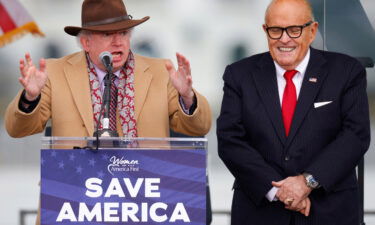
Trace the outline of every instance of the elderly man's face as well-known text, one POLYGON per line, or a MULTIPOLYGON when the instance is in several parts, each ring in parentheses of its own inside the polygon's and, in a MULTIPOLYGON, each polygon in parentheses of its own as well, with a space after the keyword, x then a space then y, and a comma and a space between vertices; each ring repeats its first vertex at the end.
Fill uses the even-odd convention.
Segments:
POLYGON ((130 45, 130 31, 122 31, 124 32, 102 33, 96 32, 81 36, 80 41, 84 49, 89 55, 93 63, 101 69, 105 71, 105 67, 101 63, 99 56, 102 52, 107 51, 111 53, 113 57, 112 61, 113 63, 113 70, 114 72, 120 69, 125 63, 128 57, 130 45))
MULTIPOLYGON (((292 38, 284 31, 280 39, 272 39, 267 34, 269 48, 272 58, 282 67, 287 70, 295 69, 305 56, 311 43, 312 43, 315 38, 318 24, 315 22, 310 25, 302 29, 302 33, 300 37, 296 38, 292 38)), ((266 27, 279 27, 300 26, 305 24, 312 20, 312 19, 307 6, 300 2, 301 1, 281 1, 275 4, 270 7, 266 16, 266 24, 262 26, 266 32, 266 27)))

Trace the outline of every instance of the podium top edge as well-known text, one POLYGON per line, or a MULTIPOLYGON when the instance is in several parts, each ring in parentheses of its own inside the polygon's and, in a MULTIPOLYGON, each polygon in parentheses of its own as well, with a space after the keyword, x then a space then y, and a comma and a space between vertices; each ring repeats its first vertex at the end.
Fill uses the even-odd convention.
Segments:
MULTIPOLYGON (((176 138, 153 138, 146 137, 148 138, 142 137, 133 138, 121 137, 99 137, 99 140, 107 140, 111 141, 111 140, 132 141, 159 141, 180 142, 207 142, 207 138, 180 138, 182 137, 176 138)), ((95 141, 97 137, 67 137, 53 136, 51 137, 42 137, 42 142, 51 141, 95 141)))
POLYGON ((192 150, 197 149, 207 149, 208 143, 207 138, 137 138, 115 137, 101 137, 97 139, 96 137, 42 137, 42 149, 66 149, 70 148, 77 149, 107 149, 111 148, 116 149, 180 149, 188 149, 192 150))

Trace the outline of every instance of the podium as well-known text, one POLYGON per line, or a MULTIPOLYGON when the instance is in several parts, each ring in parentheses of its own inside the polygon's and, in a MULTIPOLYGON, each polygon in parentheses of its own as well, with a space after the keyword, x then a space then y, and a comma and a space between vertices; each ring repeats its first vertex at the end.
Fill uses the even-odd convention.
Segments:
POLYGON ((44 137, 42 141, 41 162, 41 224, 96 224, 188 224, 201 225, 206 224, 206 192, 207 160, 207 140, 203 138, 136 138, 132 139, 124 138, 101 138, 97 139, 93 137, 78 138, 72 137, 44 137))

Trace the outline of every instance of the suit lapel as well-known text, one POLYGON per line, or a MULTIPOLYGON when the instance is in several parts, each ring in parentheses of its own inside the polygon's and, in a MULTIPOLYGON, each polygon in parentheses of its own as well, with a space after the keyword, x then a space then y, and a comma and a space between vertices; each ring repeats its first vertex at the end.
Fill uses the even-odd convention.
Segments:
POLYGON ((84 52, 76 54, 68 60, 68 64, 64 67, 64 72, 71 92, 76 106, 84 123, 89 136, 92 135, 94 130, 93 113, 91 97, 88 74, 87 69, 87 65, 85 57, 84 52))
POLYGON ((135 113, 136 117, 135 119, 137 120, 139 116, 145 102, 148 90, 153 76, 152 75, 148 70, 150 66, 143 58, 135 54, 135 75, 134 73, 135 79, 134 83, 135 82, 134 86, 135 90, 135 113))
POLYGON ((315 99, 322 84, 328 72, 323 66, 325 62, 324 58, 320 52, 316 50, 311 48, 311 53, 309 62, 305 73, 298 100, 291 127, 290 133, 287 140, 286 149, 290 145, 297 132, 309 110, 311 109, 315 99))
POLYGON ((275 130, 281 142, 281 143, 285 144, 286 138, 283 123, 279 98, 276 76, 275 66, 271 57, 269 53, 266 53, 260 61, 259 66, 259 70, 254 73, 254 79, 261 98, 268 114, 271 120, 275 130))

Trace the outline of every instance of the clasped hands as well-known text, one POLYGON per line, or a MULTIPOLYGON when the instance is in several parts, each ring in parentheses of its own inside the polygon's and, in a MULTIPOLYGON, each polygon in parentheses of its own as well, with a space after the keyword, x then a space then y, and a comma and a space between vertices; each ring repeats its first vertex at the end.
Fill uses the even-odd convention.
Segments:
POLYGON ((311 193, 312 189, 307 186, 305 179, 303 175, 297 175, 299 176, 288 177, 285 179, 277 182, 273 181, 272 184, 274 187, 278 188, 276 195, 279 201, 283 202, 285 204, 285 208, 291 210, 295 211, 300 212, 306 216, 310 215, 311 202, 308 196, 311 193))

